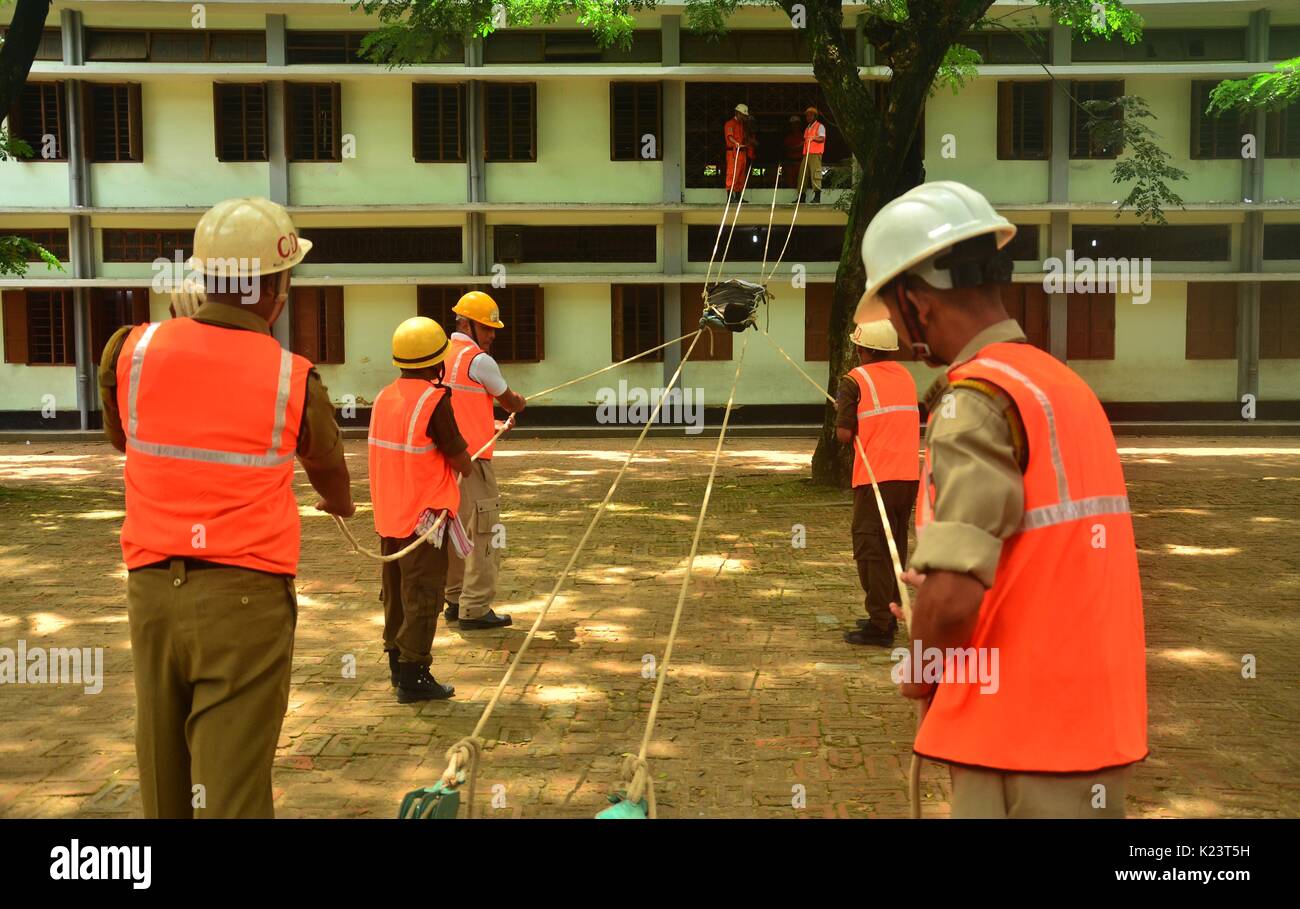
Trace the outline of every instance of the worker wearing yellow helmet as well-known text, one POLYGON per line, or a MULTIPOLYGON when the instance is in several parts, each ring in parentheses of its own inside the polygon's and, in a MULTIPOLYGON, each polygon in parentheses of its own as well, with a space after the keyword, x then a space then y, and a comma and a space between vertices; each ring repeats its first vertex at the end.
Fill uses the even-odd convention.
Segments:
POLYGON ((392 364, 400 370, 399 377, 380 391, 372 407, 368 437, 369 477, 376 530, 379 535, 381 553, 388 555, 404 550, 443 519, 431 538, 399 559, 382 563, 381 594, 385 615, 383 643, 389 662, 390 677, 400 703, 451 698, 455 688, 438 682, 431 674, 431 649, 444 596, 449 557, 453 550, 463 558, 474 547, 458 516, 460 496, 457 482, 471 471, 470 452, 457 424, 450 391, 443 381, 451 345, 442 327, 435 320, 417 316, 400 323, 392 338, 392 364))
POLYGON ((463 295, 452 309, 456 317, 456 331, 451 335, 447 383, 453 390, 452 403, 471 455, 478 455, 469 474, 462 480, 460 514, 475 543, 472 553, 463 558, 451 555, 446 592, 448 621, 458 621, 461 630, 489 629, 510 626, 512 617, 497 615, 493 609, 500 563, 501 522, 499 492, 492 462, 493 438, 501 425, 495 420, 494 403, 513 415, 524 409, 525 399, 510 388, 490 352, 498 331, 505 328, 498 305, 488 293, 473 290, 463 295))
POLYGON ((321 498, 317 508, 345 518, 354 512, 341 440, 328 394, 310 361, 280 347, 270 330, 287 303, 291 270, 312 246, 298 235, 284 207, 262 198, 237 198, 218 203, 202 216, 194 233, 190 270, 199 277, 173 297, 173 319, 122 328, 109 339, 100 362, 99 380, 106 436, 125 455, 126 515, 121 534, 137 702, 136 747, 144 812, 147 817, 272 817, 272 764, 288 698, 296 618, 295 584, 300 541, 299 511, 293 485, 295 455, 321 498))
POLYGON ((907 531, 919 481, 919 413, 916 385, 909 371, 896 359, 900 344, 883 305, 879 305, 866 320, 859 322, 849 338, 857 353, 858 366, 842 377, 836 399, 838 441, 852 446, 854 504, 851 527, 854 558, 864 595, 867 618, 857 620, 858 627, 843 634, 845 642, 856 645, 892 646, 898 624, 888 605, 898 598, 897 581, 887 542, 886 530, 872 484, 877 483, 890 528, 904 564, 907 557, 907 531))

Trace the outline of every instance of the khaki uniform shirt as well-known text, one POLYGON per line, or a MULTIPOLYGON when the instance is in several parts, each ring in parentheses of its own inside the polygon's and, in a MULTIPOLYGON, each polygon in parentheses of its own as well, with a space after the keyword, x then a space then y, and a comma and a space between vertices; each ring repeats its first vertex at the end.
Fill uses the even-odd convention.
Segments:
MULTIPOLYGON (((944 373, 934 383, 924 397, 928 415, 925 438, 936 495, 931 523, 925 526, 910 566, 918 571, 941 570, 971 574, 988 587, 992 587, 1003 542, 1018 528, 1024 511, 1023 474, 1028 455, 1023 424, 1012 399, 992 383, 965 379, 953 384, 944 373)), ((1001 342, 1025 342, 1027 338, 1016 321, 1009 319, 984 329, 966 345, 954 360, 954 365, 969 361, 986 345, 1001 342)))
MULTIPOLYGON (((298 435, 297 454, 306 470, 327 470, 343 464, 343 446, 331 401, 317 371, 313 368, 309 373, 306 385, 306 399, 298 435)), ((125 339, 134 326, 124 326, 111 336, 101 358, 98 376, 105 434, 119 449, 125 445, 125 435, 116 397, 118 357, 125 339)), ((237 306, 209 301, 201 305, 192 317, 197 321, 227 329, 254 331, 270 335, 270 325, 255 314, 237 306)))

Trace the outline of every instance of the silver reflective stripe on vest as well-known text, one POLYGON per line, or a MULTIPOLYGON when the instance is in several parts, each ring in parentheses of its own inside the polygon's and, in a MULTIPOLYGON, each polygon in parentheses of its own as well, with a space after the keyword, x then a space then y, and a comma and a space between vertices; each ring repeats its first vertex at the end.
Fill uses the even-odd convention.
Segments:
POLYGON ((1032 393, 1044 411, 1048 426, 1050 455, 1057 482, 1058 498, 1061 503, 1069 502, 1071 497, 1059 445, 1054 411, 1051 403, 1046 394, 1024 374, 1015 368, 996 360, 988 358, 977 358, 979 364, 988 366, 1003 372, 1020 382, 1032 393))
POLYGON ((891 406, 879 407, 872 410, 860 411, 857 414, 858 418, 864 418, 871 417, 893 412, 919 412, 919 405, 889 405, 891 406))
POLYGON ((242 467, 274 467, 292 460, 295 452, 277 453, 286 422, 292 374, 292 354, 287 350, 281 349, 279 362, 273 426, 269 445, 265 454, 252 454, 142 441, 137 437, 138 417, 137 401, 146 350, 153 335, 162 323, 151 323, 146 329, 133 351, 129 378, 127 443, 129 448, 148 455, 242 467))
POLYGON ((861 375, 865 381, 872 399, 872 406, 874 410, 880 410, 880 401, 873 381, 865 366, 860 366, 855 371, 861 375))
POLYGON ((1019 530, 1024 531, 1066 523, 1084 518, 1107 514, 1126 514, 1130 512, 1130 505, 1126 496, 1099 496, 1039 507, 1025 512, 1019 530))
MULTIPOLYGON (((415 433, 418 427, 418 420, 422 409, 426 401, 435 392, 437 387, 431 384, 418 399, 408 424, 406 439, 405 443, 382 440, 372 435, 368 435, 368 444, 382 449, 398 451, 414 454, 423 454, 433 451, 437 445, 433 443, 423 446, 415 446, 413 442, 415 433)), ((383 394, 383 390, 372 405, 372 414, 374 413, 383 394)))

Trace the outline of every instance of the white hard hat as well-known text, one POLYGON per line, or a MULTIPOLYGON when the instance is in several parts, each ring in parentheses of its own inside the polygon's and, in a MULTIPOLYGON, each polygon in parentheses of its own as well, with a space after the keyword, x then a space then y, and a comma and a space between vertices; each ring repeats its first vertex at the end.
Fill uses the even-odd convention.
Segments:
POLYGON ((899 349, 898 336, 889 319, 879 319, 872 321, 858 323, 850 336, 851 342, 859 347, 883 351, 894 351, 899 349))
POLYGON ((227 199, 216 204, 203 215, 195 229, 193 254, 189 262, 190 268, 201 274, 243 275, 276 273, 291 268, 301 262, 312 245, 311 241, 299 238, 290 217, 284 207, 263 197, 227 199))
POLYGON ((945 253, 956 243, 990 233, 996 233, 996 247, 1001 250, 1014 236, 1017 228, 996 212, 984 196, 974 189, 956 181, 935 181, 919 185, 883 206, 867 227, 862 242, 862 255, 867 275, 866 296, 875 296, 888 281, 907 271, 917 273, 933 286, 946 289, 953 287, 946 270, 936 268, 928 261, 945 253))
POLYGON ((749 115, 749 109, 747 104, 741 103, 736 105, 735 110, 736 111, 747 116, 749 115))

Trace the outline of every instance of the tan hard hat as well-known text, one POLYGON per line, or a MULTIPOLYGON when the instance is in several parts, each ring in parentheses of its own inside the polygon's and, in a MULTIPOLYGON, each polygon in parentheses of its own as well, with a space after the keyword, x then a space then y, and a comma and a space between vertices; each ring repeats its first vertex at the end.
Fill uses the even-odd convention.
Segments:
POLYGON ((224 276, 270 274, 289 269, 300 263, 312 246, 312 242, 299 237, 289 215, 283 206, 261 197, 227 199, 216 204, 203 215, 195 229, 193 254, 189 262, 190 268, 203 275, 220 274, 224 276))
POLYGON ((449 343, 444 329, 435 320, 417 315, 404 321, 395 330, 392 340, 392 364, 403 369, 420 369, 436 365, 444 361, 448 353, 449 343))
POLYGON ((747 105, 748 104, 740 103, 735 106, 735 111, 747 116, 749 115, 749 109, 747 105))
POLYGON ((850 341, 859 347, 883 351, 894 351, 899 350, 898 335, 888 318, 874 321, 858 323, 850 336, 850 341))
POLYGON ((805 115, 810 114, 815 116, 819 116, 820 112, 815 106, 809 106, 804 111, 805 115))
POLYGON ((500 313, 498 305, 489 294, 479 291, 470 291, 463 295, 458 301, 453 308, 454 313, 468 319, 496 329, 504 328, 504 324, 500 319, 500 313))

